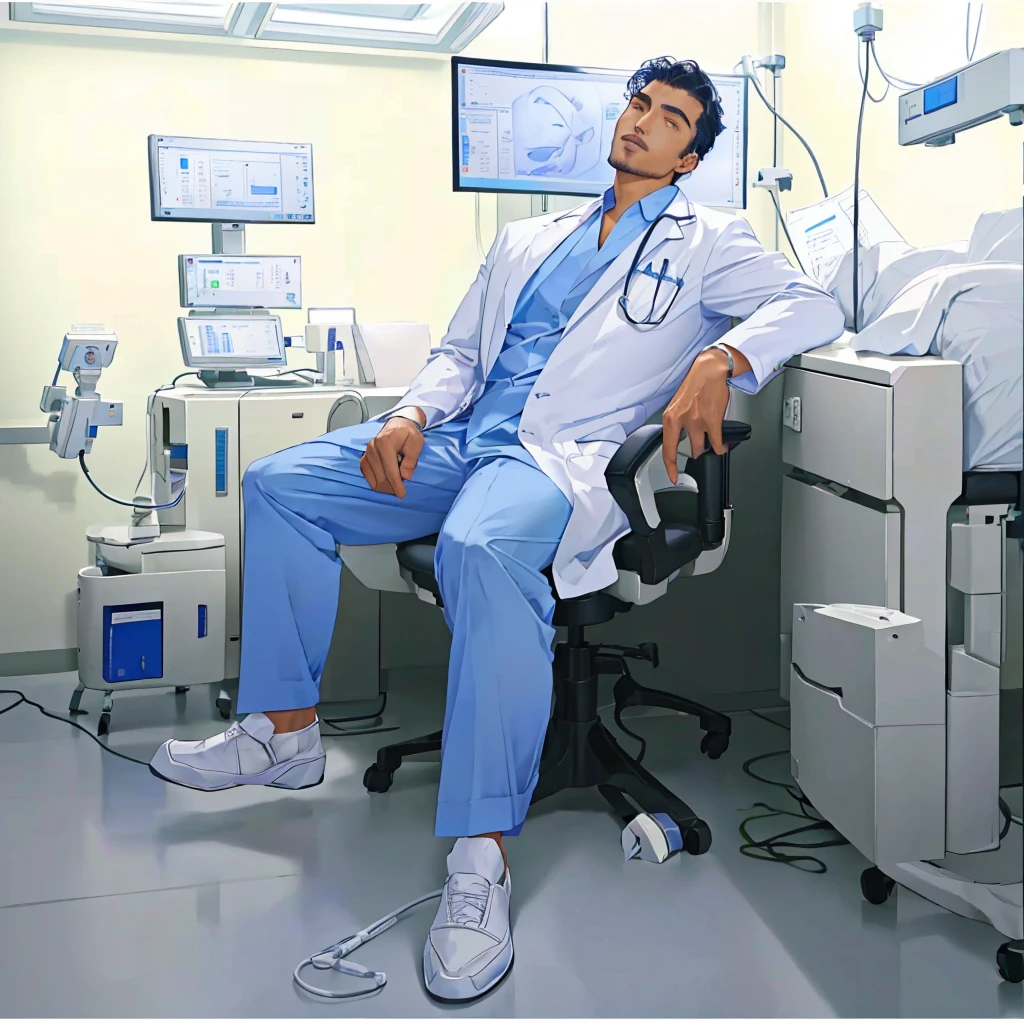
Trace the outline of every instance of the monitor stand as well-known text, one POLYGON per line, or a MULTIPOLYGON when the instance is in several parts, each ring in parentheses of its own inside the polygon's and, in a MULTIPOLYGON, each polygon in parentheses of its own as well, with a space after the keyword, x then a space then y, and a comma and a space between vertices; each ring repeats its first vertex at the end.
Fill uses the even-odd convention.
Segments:
POLYGON ((243 370, 200 370, 198 374, 200 381, 209 388, 219 389, 264 388, 286 387, 290 388, 312 386, 312 382, 298 376, 264 377, 254 376, 243 370))

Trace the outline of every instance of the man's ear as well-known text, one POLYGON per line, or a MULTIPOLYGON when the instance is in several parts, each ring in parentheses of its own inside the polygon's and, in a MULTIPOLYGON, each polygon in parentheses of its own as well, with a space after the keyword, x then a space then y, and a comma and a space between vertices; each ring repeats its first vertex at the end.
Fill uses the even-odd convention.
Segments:
POLYGON ((696 153, 691 152, 681 157, 674 169, 675 173, 684 174, 689 173, 696 169, 700 161, 696 153))

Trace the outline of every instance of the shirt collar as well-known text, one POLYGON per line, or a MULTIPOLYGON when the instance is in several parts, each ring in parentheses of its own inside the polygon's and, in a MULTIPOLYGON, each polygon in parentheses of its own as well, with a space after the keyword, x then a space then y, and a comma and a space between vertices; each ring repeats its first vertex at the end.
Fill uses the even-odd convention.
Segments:
MULTIPOLYGON (((646 196, 637 203, 645 220, 649 223, 657 219, 671 204, 679 194, 678 186, 673 184, 664 187, 646 196)), ((602 206, 602 214, 607 212, 615 206, 614 188, 610 187, 603 195, 602 206)))

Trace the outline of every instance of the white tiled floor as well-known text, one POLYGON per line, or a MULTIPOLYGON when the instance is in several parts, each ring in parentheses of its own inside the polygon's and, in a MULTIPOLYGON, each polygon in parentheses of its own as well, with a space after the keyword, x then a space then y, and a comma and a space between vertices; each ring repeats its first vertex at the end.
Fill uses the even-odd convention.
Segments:
MULTIPOLYGON (((7 1016, 667 1016, 1024 1017, 1024 988, 999 982, 993 959, 1001 938, 986 926, 956 918, 903 889, 883 908, 863 903, 857 879, 866 862, 849 847, 825 850, 828 874, 813 875, 740 857, 737 825, 752 802, 787 799, 742 775, 745 758, 788 745, 784 730, 749 716, 735 716, 733 746, 718 763, 699 756, 697 723, 676 717, 646 719, 636 725, 651 740, 646 764, 707 817, 715 836, 712 850, 703 858, 678 857, 662 866, 622 862, 616 823, 595 793, 564 794, 535 808, 522 837, 510 842, 516 965, 497 991, 471 1007, 453 1010, 430 1002, 420 978, 420 955, 431 912, 422 907, 356 957, 390 975, 381 994, 340 1008, 305 996, 291 983, 291 970, 302 957, 364 926, 398 904, 441 884, 448 843, 431 835, 438 766, 427 762, 403 765, 389 794, 370 798, 360 783, 378 745, 437 728, 441 694, 421 690, 396 691, 391 705, 404 721, 402 733, 330 739, 325 785, 296 794, 246 789, 207 795, 165 785, 142 768, 105 754, 88 738, 23 706, 0 719, 0 1013, 7 1016)), ((166 735, 203 736, 219 730, 205 689, 181 698, 159 691, 116 697, 110 746, 145 760, 166 735)), ((0 687, 19 686, 53 710, 63 710, 75 680, 69 676, 0 681, 0 687)), ((83 724, 95 729, 97 696, 88 694, 83 724)), ((760 769, 785 771, 785 758, 760 769)))

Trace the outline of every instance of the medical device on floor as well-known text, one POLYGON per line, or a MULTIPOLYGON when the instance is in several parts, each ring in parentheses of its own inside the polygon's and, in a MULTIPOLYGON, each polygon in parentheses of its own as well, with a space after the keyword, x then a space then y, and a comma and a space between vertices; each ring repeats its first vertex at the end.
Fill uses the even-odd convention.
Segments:
MULTIPOLYGON (((130 523, 88 528, 85 534, 95 550, 95 563, 78 571, 78 683, 68 710, 77 714, 84 689, 103 690, 104 702, 97 733, 108 732, 114 690, 173 686, 183 691, 193 685, 220 682, 224 677, 225 567, 223 535, 193 530, 162 532, 158 513, 175 508, 185 496, 187 452, 177 445, 150 452, 151 493, 128 501, 111 497, 94 482, 85 461, 101 426, 122 425, 122 404, 104 401, 96 389, 102 370, 111 365, 118 338, 101 325, 74 325, 63 339, 58 370, 52 385, 43 389, 40 408, 49 414, 50 448, 63 459, 77 458, 90 485, 104 497, 131 511, 130 523), (62 370, 73 373, 78 386, 72 396, 56 382, 62 370)), ((230 699, 222 690, 217 702, 222 717, 230 717, 230 699)))
POLYGON ((957 134, 1007 114, 1011 126, 1024 125, 1024 48, 1014 48, 997 52, 899 96, 898 142, 903 146, 923 143, 931 148, 953 144, 957 134))
POLYGON ((346 958, 358 948, 389 929, 397 923, 400 916, 420 905, 441 897, 444 889, 438 889, 400 907, 361 931, 325 949, 319 953, 302 961, 293 971, 293 979, 298 986, 308 993, 325 998, 336 999, 352 998, 376 993, 387 984, 387 973, 375 971, 346 958), (302 978, 301 973, 308 966, 320 971, 332 970, 349 976, 373 981, 373 987, 352 992, 338 992, 312 986, 302 978))

